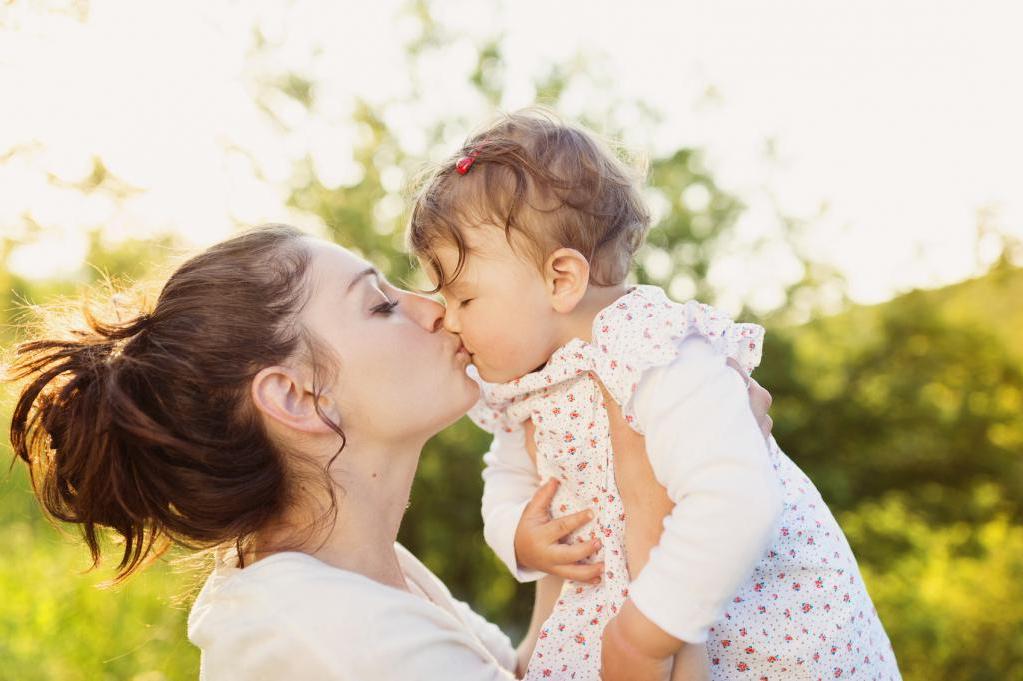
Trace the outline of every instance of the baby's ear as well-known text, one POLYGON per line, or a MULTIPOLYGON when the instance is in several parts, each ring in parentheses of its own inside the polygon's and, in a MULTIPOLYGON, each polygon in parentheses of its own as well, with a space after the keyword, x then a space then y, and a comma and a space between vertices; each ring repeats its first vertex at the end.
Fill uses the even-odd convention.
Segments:
POLYGON ((588 290, 590 269, 588 261, 579 251, 569 248, 559 248, 549 256, 544 265, 544 274, 551 300, 552 306, 558 313, 571 313, 588 290))

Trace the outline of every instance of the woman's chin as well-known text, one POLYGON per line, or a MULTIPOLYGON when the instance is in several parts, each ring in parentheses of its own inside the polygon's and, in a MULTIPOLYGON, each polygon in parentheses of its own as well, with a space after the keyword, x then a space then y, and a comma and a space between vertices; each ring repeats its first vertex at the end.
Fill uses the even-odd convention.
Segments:
POLYGON ((435 394, 432 398, 435 407, 441 407, 441 400, 445 401, 448 407, 443 409, 444 415, 438 420, 442 421, 437 430, 439 431, 453 424, 463 417, 478 402, 480 395, 480 385, 464 371, 457 379, 452 381, 451 389, 447 393, 448 400, 444 400, 444 395, 435 394))
POLYGON ((465 375, 457 397, 452 403, 453 410, 449 422, 454 423, 467 413, 478 401, 480 397, 480 387, 477 382, 467 375, 465 375))
POLYGON ((462 410, 462 415, 477 403, 480 398, 481 389, 476 380, 475 380, 467 374, 464 377, 464 384, 465 388, 464 393, 464 407, 462 410))

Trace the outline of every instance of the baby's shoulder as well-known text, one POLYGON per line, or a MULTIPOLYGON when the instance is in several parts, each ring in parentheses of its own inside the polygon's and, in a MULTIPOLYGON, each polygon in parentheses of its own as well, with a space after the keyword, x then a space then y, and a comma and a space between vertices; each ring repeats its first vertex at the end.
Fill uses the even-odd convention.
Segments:
POLYGON ((759 364, 764 330, 759 325, 734 322, 729 315, 707 304, 692 300, 680 303, 669 299, 661 288, 653 286, 638 286, 599 313, 594 322, 593 337, 596 373, 616 402, 624 407, 629 403, 642 377, 648 370, 669 364, 677 357, 681 341, 694 334, 706 338, 717 352, 735 359, 750 373, 759 364))
MULTIPOLYGON (((694 300, 679 302, 670 299, 658 286, 637 286, 599 313, 594 322, 593 337, 604 354, 650 353, 660 350, 665 342, 678 341, 694 332, 711 338, 724 337, 735 324, 729 315, 707 304, 694 300)), ((737 325, 741 327, 754 327, 757 325, 737 325)))

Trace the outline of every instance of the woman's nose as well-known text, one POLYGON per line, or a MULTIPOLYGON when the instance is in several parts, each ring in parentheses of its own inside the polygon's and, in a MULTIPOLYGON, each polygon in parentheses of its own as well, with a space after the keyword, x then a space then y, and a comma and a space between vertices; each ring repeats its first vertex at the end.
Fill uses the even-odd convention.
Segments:
POLYGON ((440 330, 444 324, 445 312, 445 307, 435 300, 423 295, 411 292, 406 292, 408 299, 405 304, 410 311, 410 316, 426 330, 433 332, 440 330))

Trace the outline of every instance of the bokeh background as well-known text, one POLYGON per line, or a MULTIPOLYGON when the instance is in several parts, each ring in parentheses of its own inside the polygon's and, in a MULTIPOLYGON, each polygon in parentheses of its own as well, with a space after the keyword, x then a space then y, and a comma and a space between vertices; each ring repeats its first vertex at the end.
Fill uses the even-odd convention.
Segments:
MULTIPOLYGON (((615 139, 649 160, 649 199, 656 223, 637 262, 634 279, 664 285, 676 299, 698 298, 769 329, 759 380, 774 394, 775 437, 819 487, 852 543, 907 680, 1023 679, 1023 158, 1020 11, 1014 3, 792 2, 653 3, 408 1, 148 2, 3 0, 0 17, 0 350, 12 350, 29 307, 82 293, 109 276, 140 282, 159 280, 181 258, 248 225, 284 220, 357 249, 399 283, 416 280, 402 246, 408 182, 427 164, 441 160, 492 113, 540 102, 615 139)), ((87 552, 41 517, 19 463, 0 482, 0 679, 189 679, 198 675, 198 653, 185 639, 184 618, 202 573, 167 560, 115 590, 99 588, 111 570, 89 572, 87 552)), ((479 506, 485 435, 464 420, 433 440, 424 454, 401 539, 459 595, 517 639, 527 623, 532 588, 516 584, 483 544, 479 506)), ((7 424, 14 390, 4 391, 0 412, 7 424)))

